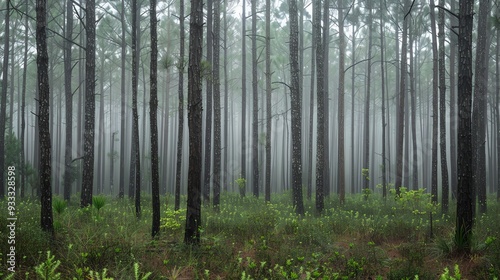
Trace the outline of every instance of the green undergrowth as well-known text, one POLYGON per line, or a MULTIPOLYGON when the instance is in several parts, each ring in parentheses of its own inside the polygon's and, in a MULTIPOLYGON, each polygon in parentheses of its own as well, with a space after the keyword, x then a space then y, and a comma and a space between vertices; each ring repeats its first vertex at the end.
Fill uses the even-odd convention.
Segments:
MULTIPOLYGON (((197 247, 183 245, 185 214, 185 205, 175 212, 173 208, 173 197, 162 197, 161 232, 158 238, 151 240, 151 210, 150 197, 144 195, 142 199, 142 218, 138 220, 135 215, 134 202, 127 199, 121 200, 102 196, 96 197, 93 207, 80 208, 75 197, 67 204, 60 198, 54 197, 54 223, 55 233, 53 239, 39 229, 40 204, 34 200, 17 200, 16 255, 16 274, 7 273, 7 253, 10 247, 7 243, 7 213, 3 210, 0 215, 0 236, 6 239, 0 242, 0 278, 22 279, 370 279, 493 279, 500 275, 500 207, 495 200, 488 201, 488 214, 478 216, 473 236, 474 244, 471 255, 456 255, 453 242, 454 226, 454 209, 447 214, 439 213, 440 207, 430 204, 430 196, 423 191, 410 191, 403 189, 401 197, 397 199, 392 192, 385 201, 376 194, 347 196, 344 205, 340 206, 336 195, 325 199, 325 209, 321 216, 315 213, 314 201, 305 201, 305 215, 296 216, 291 201, 291 194, 273 195, 271 203, 252 197, 241 198, 238 194, 223 194, 218 212, 210 206, 202 206, 201 246, 197 247), (429 224, 432 215, 432 232, 429 224)), ((0 208, 7 209, 6 201, 0 201, 0 208)))

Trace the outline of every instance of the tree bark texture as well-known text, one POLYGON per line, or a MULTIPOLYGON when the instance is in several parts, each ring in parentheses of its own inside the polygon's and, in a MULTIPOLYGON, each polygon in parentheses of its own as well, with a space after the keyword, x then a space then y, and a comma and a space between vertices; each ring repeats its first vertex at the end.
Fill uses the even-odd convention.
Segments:
MULTIPOLYGON (((51 186, 51 148, 50 127, 49 105, 50 93, 48 69, 49 60, 47 48, 47 8, 46 0, 36 0, 36 34, 37 62, 37 71, 39 98, 38 106, 39 110, 38 115, 38 124, 40 133, 39 140, 40 162, 39 173, 41 212, 41 228, 45 231, 53 234, 52 191, 51 186)), ((7 14, 11 11, 9 8, 7 14)), ((10 0, 8 4, 10 7, 10 0)))
POLYGON ((203 31, 203 0, 191 0, 191 9, 189 39, 189 56, 188 79, 188 116, 189 138, 189 161, 188 192, 184 243, 198 245, 200 241, 201 211, 201 182, 202 170, 201 166, 202 154, 202 98, 201 65, 202 53, 203 31))
POLYGON ((86 2, 86 38, 87 42, 86 46, 85 83, 85 96, 84 141, 83 175, 81 195, 81 207, 86 207, 92 204, 92 199, 94 172, 94 146, 95 124, 95 40, 96 36, 95 29, 95 0, 90 0, 86 2))

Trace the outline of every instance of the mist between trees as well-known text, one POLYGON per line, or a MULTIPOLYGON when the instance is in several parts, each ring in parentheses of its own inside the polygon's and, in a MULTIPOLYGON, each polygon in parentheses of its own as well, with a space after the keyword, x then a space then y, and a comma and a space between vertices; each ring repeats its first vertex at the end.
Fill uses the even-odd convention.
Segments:
MULTIPOLYGON (((292 202, 298 214, 303 212, 302 199, 316 199, 316 210, 321 214, 323 196, 338 195, 342 205, 346 194, 367 191, 386 194, 388 188, 425 188, 446 213, 450 200, 456 200, 464 189, 478 197, 479 211, 486 212, 486 194, 498 193, 500 148, 499 109, 500 86, 498 81, 500 45, 498 27, 498 1, 460 1, 460 11, 458 1, 328 1, 211 1, 161 1, 157 3, 142 1, 53 1, 46 4, 45 18, 36 27, 36 15, 29 2, 7 0, 1 16, 3 46, 0 155, 1 167, 16 166, 19 171, 19 196, 60 195, 69 200, 75 194, 81 195, 82 206, 88 204, 93 194, 136 197, 142 192, 149 194, 157 187, 160 195, 173 194, 179 207, 179 195, 187 194, 191 164, 198 165, 200 200, 218 205, 221 190, 272 199, 272 194, 292 190, 292 202), (40 52, 34 38, 43 28, 47 53, 48 92, 42 91, 38 67, 40 52), (42 162, 41 141, 47 141, 49 135, 50 162, 42 162), (43 186, 41 163, 49 164, 50 182, 43 186), (195 137, 202 152, 195 154, 191 151, 195 137), (203 122, 195 126, 190 114, 196 114, 203 122), (158 116, 153 129, 151 107, 158 116), (158 176, 153 173, 156 156, 158 161, 158 176), (158 145, 152 149, 152 139, 157 139, 158 145)), ((0 195, 5 196, 5 176, 2 172, 0 195)))

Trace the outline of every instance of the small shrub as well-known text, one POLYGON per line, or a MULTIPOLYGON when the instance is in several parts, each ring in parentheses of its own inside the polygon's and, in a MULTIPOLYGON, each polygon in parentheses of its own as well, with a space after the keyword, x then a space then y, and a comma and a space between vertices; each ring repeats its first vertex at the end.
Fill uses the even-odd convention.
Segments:
POLYGON ((58 260, 54 260, 56 256, 52 255, 50 251, 47 251, 47 259, 42 263, 35 267, 35 270, 37 275, 40 279, 47 280, 56 280, 61 279, 61 273, 57 272, 56 274, 57 267, 58 268, 62 262, 58 260))
POLYGON ((59 215, 62 214, 67 207, 67 203, 66 201, 59 198, 55 197, 53 201, 53 208, 55 212, 59 215))
POLYGON ((92 199, 92 203, 93 205, 97 210, 99 212, 101 208, 105 206, 106 202, 106 198, 103 196, 93 196, 92 199))

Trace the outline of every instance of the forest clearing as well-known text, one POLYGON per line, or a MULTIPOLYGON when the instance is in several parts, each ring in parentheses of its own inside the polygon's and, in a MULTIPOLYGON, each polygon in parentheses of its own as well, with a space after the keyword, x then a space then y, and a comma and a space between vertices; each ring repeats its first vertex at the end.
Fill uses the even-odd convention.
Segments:
MULTIPOLYGON (((472 253, 467 255, 457 254, 454 250, 454 213, 442 214, 430 203, 429 196, 420 191, 405 191, 402 200, 389 196, 385 202, 379 194, 347 196, 345 205, 340 207, 335 194, 325 201, 325 213, 320 217, 314 215, 314 203, 305 200, 305 215, 297 216, 291 206, 289 193, 278 195, 271 203, 252 197, 242 198, 236 195, 224 195, 219 214, 210 207, 203 207, 201 243, 200 247, 184 245, 182 241, 185 221, 185 204, 179 211, 174 211, 171 197, 162 197, 161 233, 151 241, 151 197, 144 196, 143 218, 137 220, 132 202, 96 195, 93 208, 81 208, 74 204, 67 206, 61 198, 55 198, 54 205, 55 238, 50 242, 38 225, 39 203, 29 199, 19 203, 17 242, 18 268, 13 279, 227 279, 460 279, 494 279, 500 276, 500 206, 492 199, 490 212, 477 218, 472 253), (431 238, 429 214, 434 210, 431 238), (137 277, 134 271, 135 263, 139 266, 137 277), (51 271, 44 278, 40 275, 44 271, 51 271), (53 259, 47 260, 48 249, 53 259)), ((5 237, 6 217, 2 211, 0 226, 5 237)), ((6 267, 6 254, 2 254, 1 271, 6 267)), ((6 243, 2 242, 1 252, 7 252, 6 243)))

